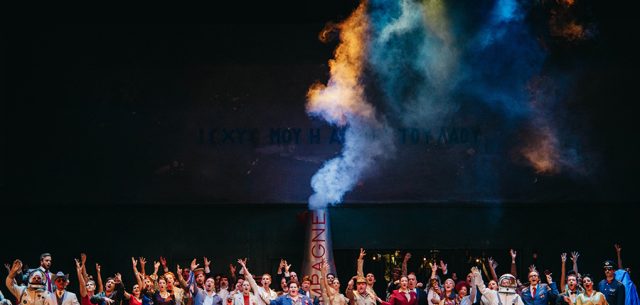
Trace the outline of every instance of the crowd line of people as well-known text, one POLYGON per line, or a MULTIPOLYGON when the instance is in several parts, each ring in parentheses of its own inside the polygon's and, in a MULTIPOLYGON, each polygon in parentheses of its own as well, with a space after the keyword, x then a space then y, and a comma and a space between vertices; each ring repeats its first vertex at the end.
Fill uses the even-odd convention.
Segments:
POLYGON ((491 257, 481 268, 473 267, 464 279, 458 279, 454 273, 449 274, 446 263, 442 261, 429 263, 431 274, 425 279, 426 285, 419 281, 415 273, 407 271, 411 253, 405 253, 401 267, 394 268, 384 296, 373 290, 376 280, 373 273, 364 273, 364 258, 367 254, 362 248, 357 259, 356 274, 347 281, 346 289, 341 290, 341 282, 335 274, 330 272, 328 262, 323 262, 321 267, 320 295, 310 290, 311 280, 309 276, 298 277, 286 260, 281 260, 274 277, 278 283, 277 288, 271 288, 272 276, 267 273, 257 276, 248 271, 246 258, 238 260, 239 272, 234 264, 229 264, 229 274, 211 274, 211 261, 204 256, 202 268, 194 258, 186 269, 176 265, 175 273, 169 270, 166 259, 162 257, 153 263, 153 273, 146 274, 146 258, 130 259, 135 280, 129 290, 124 287, 121 273, 117 273, 103 280, 99 263, 95 267, 95 277, 87 272, 87 256, 83 253, 75 262, 79 296, 67 290, 70 281, 69 274, 51 271, 52 257, 48 252, 40 255, 40 267, 33 269, 25 269, 21 260, 16 259, 12 265, 6 264, 7 271, 6 286, 13 297, 5 298, 0 291, 0 305, 65 305, 317 305, 321 303, 329 305, 606 305, 640 305, 635 287, 630 278, 630 270, 622 267, 621 246, 616 244, 617 264, 610 260, 603 261, 604 278, 597 283, 593 275, 578 272, 578 252, 571 253, 572 267, 568 272, 566 267, 567 253, 561 253, 561 272, 559 285, 552 279, 552 273, 546 270, 541 274, 533 265, 528 268, 527 281, 519 281, 516 266, 517 251, 511 250, 511 271, 498 277, 495 271, 497 264, 491 257), (487 278, 483 279, 482 270, 487 278))

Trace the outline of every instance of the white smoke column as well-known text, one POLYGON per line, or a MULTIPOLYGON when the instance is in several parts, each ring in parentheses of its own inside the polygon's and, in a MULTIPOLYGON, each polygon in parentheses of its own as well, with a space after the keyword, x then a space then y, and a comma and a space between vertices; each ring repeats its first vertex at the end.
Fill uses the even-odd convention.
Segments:
POLYGON ((341 155, 325 163, 323 167, 313 176, 311 183, 315 193, 309 199, 309 209, 320 209, 325 207, 329 204, 336 204, 342 201, 344 194, 353 188, 366 171, 379 159, 386 157, 394 150, 391 134, 385 123, 377 118, 375 108, 366 101, 362 81, 362 68, 367 50, 369 30, 369 22, 366 12, 366 2, 362 2, 347 20, 337 26, 340 33, 340 43, 334 54, 334 59, 329 61, 331 77, 327 85, 316 83, 310 88, 308 95, 307 112, 311 115, 320 117, 332 124, 339 126, 346 126, 344 146, 341 155))

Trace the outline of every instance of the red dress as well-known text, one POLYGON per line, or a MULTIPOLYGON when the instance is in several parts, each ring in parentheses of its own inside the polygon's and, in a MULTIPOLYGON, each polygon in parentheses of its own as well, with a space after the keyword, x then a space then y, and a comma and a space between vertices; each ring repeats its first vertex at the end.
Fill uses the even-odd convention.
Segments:
POLYGON ((141 300, 139 301, 132 295, 131 294, 129 301, 129 305, 142 305, 142 301, 141 300))
POLYGON ((391 295, 388 302, 383 301, 381 304, 386 305, 416 305, 417 303, 417 296, 415 292, 410 290, 409 295, 410 293, 410 299, 407 299, 405 292, 401 292, 398 290, 394 290, 391 295))

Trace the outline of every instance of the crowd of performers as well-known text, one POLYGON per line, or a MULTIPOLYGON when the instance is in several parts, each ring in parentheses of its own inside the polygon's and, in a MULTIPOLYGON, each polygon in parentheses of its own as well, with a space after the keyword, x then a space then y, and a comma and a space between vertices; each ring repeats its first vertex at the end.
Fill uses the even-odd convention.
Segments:
POLYGON ((229 274, 211 274, 210 261, 205 256, 202 268, 195 259, 184 269, 177 265, 174 274, 167 266, 166 259, 162 257, 153 264, 153 274, 146 274, 146 258, 131 259, 135 280, 129 291, 125 288, 121 274, 117 273, 103 281, 100 271, 100 265, 96 263, 95 278, 87 273, 86 254, 75 260, 79 297, 66 289, 70 282, 69 275, 63 272, 51 273, 52 258, 49 253, 41 254, 39 267, 35 269, 24 269, 21 260, 15 260, 12 265, 6 264, 7 271, 6 285, 12 296, 6 298, 0 293, 0 305, 64 305, 315 305, 322 303, 329 305, 605 305, 639 305, 637 292, 630 279, 629 270, 622 267, 621 247, 616 245, 618 260, 617 265, 609 259, 603 263, 603 275, 598 276, 578 272, 578 252, 571 253, 572 269, 566 271, 567 253, 561 254, 562 265, 559 285, 554 281, 551 273, 546 270, 540 274, 535 266, 530 266, 526 281, 520 281, 517 277, 516 263, 517 251, 511 250, 511 271, 498 277, 495 271, 497 263, 490 258, 484 271, 488 278, 484 279, 480 270, 476 267, 471 268, 465 279, 457 279, 454 273, 448 274, 447 265, 443 261, 430 263, 431 275, 426 277, 424 283, 418 281, 416 274, 407 270, 407 263, 411 258, 411 253, 405 253, 401 268, 395 268, 384 295, 375 292, 374 287, 376 280, 372 273, 363 273, 365 252, 361 248, 357 263, 356 274, 347 281, 346 289, 342 290, 340 280, 332 273, 328 272, 330 266, 324 261, 321 269, 320 296, 316 296, 310 289, 311 281, 309 276, 298 277, 286 260, 281 260, 274 278, 278 281, 272 289, 272 275, 265 273, 256 278, 247 267, 247 259, 238 259, 238 266, 242 268, 236 274, 236 265, 230 263, 229 274))

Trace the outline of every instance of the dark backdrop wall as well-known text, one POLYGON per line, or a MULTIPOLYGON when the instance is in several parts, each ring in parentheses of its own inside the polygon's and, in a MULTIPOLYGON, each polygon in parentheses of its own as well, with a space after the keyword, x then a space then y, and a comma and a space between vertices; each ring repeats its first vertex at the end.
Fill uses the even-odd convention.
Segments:
MULTIPOLYGON (((88 254, 91 273, 95 262, 101 263, 104 277, 121 271, 128 288, 132 283, 130 256, 144 256, 149 260, 147 272, 151 272, 152 262, 162 255, 166 257, 173 270, 176 263, 186 267, 195 256, 201 264, 203 255, 213 260, 213 272, 227 272, 229 264, 241 257, 248 257, 252 271, 274 273, 280 258, 287 258, 296 270, 300 270, 305 241, 306 209, 305 204, 293 205, 119 205, 12 206, 2 209, 4 232, 0 262, 7 263, 18 257, 30 266, 36 266, 41 252, 52 252, 54 271, 73 272, 73 258, 83 251, 88 254)), ((378 254, 388 254, 400 249, 400 256, 409 249, 414 255, 409 269, 418 271, 423 258, 431 258, 431 250, 438 250, 452 271, 463 275, 474 262, 469 259, 492 256, 499 262, 498 273, 507 272, 509 267, 508 248, 515 248, 519 254, 518 263, 520 273, 532 262, 532 252, 539 252, 538 267, 552 271, 556 280, 560 274, 560 252, 580 251, 579 270, 601 277, 601 262, 606 258, 615 259, 614 242, 622 243, 624 264, 634 269, 638 265, 637 220, 639 210, 636 205, 552 204, 504 204, 500 205, 443 203, 439 204, 362 204, 337 207, 330 210, 335 258, 338 275, 344 281, 355 273, 355 262, 360 246, 368 250, 365 271, 375 272, 380 284, 384 282, 385 263, 371 259, 378 254)), ((77 280, 73 275, 71 289, 77 290, 77 280)))

